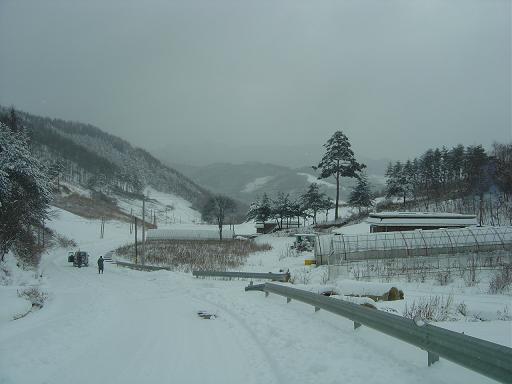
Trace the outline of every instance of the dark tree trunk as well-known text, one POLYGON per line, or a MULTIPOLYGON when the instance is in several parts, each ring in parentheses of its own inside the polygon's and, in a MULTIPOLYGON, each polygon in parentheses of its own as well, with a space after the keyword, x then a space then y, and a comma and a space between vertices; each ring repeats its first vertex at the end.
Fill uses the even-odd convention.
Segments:
MULTIPOLYGON (((335 222, 338 218, 338 214, 339 198, 339 172, 337 172, 336 175, 336 193, 335 212, 335 222)), ((339 162, 338 163, 339 165, 339 162)))

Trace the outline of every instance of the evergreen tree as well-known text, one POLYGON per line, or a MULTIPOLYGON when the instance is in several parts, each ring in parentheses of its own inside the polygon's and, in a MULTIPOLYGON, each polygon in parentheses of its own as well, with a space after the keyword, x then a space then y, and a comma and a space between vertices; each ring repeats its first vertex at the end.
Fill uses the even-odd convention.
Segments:
POLYGON ((419 172, 420 168, 420 161, 416 158, 414 158, 412 162, 411 169, 409 176, 409 182, 411 187, 411 191, 413 198, 414 202, 418 201, 417 200, 418 195, 421 193, 420 178, 419 172))
POLYGON ((497 185, 504 194, 508 200, 512 194, 512 143, 508 144, 493 143, 493 156, 496 164, 496 168, 495 179, 497 185))
POLYGON ((347 177, 351 178, 358 177, 359 172, 367 166, 364 165, 357 162, 348 139, 341 131, 337 131, 333 135, 324 145, 326 152, 318 165, 312 168, 316 170, 318 169, 321 171, 319 179, 334 177, 336 182, 335 218, 336 221, 338 218, 338 212, 340 192, 340 177, 347 177))
POLYGON ((413 162, 407 160, 402 169, 403 175, 404 184, 403 188, 404 204, 405 202, 405 197, 413 196, 415 200, 416 176, 416 171, 413 162))
POLYGON ((364 173, 359 176, 357 185, 353 189, 350 196, 349 200, 349 204, 358 208, 359 214, 361 214, 362 208, 366 208, 367 211, 373 204, 373 199, 371 191, 368 182, 367 177, 364 173))
POLYGON ((405 205, 407 193, 406 176, 402 165, 400 161, 398 161, 393 165, 389 163, 386 173, 387 180, 386 181, 387 186, 386 189, 386 197, 390 198, 395 196, 403 198, 404 205, 405 205))
POLYGON ((271 201, 267 194, 265 192, 261 200, 259 198, 251 204, 249 211, 247 214, 247 220, 255 220, 256 222, 260 222, 264 223, 270 219, 272 215, 272 210, 271 201))
POLYGON ((484 149, 481 145, 476 146, 471 146, 466 149, 465 163, 464 164, 465 168, 464 172, 466 177, 465 179, 466 183, 467 193, 471 195, 477 195, 479 198, 479 224, 482 225, 483 221, 483 204, 484 194, 489 188, 491 181, 488 163, 489 159, 484 149))
MULTIPOLYGON (((48 171, 42 164, 31 155, 28 144, 28 140, 21 126, 15 125, 12 129, 0 122, 0 258, 1 260, 14 244, 18 251, 23 253, 34 249, 34 228, 43 227, 48 214, 49 203, 52 196, 49 182, 48 171)), ((28 256, 36 256, 32 254, 28 256)))
POLYGON ((289 194, 284 194, 283 192, 279 192, 277 198, 272 201, 272 214, 275 219, 277 223, 279 228, 283 228, 283 220, 292 217, 293 213, 293 209, 289 194))
POLYGON ((303 203, 302 196, 298 196, 300 197, 294 199, 290 204, 291 213, 293 217, 296 217, 297 221, 297 227, 301 226, 300 225, 300 219, 306 215, 307 215, 307 210, 304 205, 303 203))
POLYGON ((313 220, 313 224, 317 224, 316 223, 317 212, 325 208, 325 201, 326 197, 325 194, 320 192, 318 183, 312 183, 302 197, 304 207, 312 213, 313 220))
POLYGON ((464 170, 467 192, 472 193, 483 194, 488 187, 489 181, 486 175, 486 169, 485 167, 488 161, 488 157, 484 149, 481 145, 476 146, 469 146, 466 151, 464 166, 464 170))
POLYGON ((420 175, 420 180, 421 189, 425 198, 425 203, 427 211, 428 210, 431 199, 434 193, 434 183, 435 185, 434 176, 434 152, 431 148, 422 155, 420 162, 420 167, 419 171, 420 175))

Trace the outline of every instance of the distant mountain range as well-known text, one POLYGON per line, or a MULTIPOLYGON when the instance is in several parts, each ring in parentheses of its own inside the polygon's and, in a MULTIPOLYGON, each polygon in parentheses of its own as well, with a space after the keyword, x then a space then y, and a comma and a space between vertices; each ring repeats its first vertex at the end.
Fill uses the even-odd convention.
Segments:
MULTIPOLYGON (((312 182, 318 183, 323 191, 333 198, 335 194, 334 178, 318 180, 316 172, 309 166, 294 168, 273 164, 254 162, 248 162, 240 164, 218 163, 205 166, 193 166, 179 163, 165 164, 166 159, 159 160, 148 152, 142 149, 134 147, 123 139, 107 133, 92 125, 33 115, 23 112, 17 111, 31 139, 34 153, 52 167, 53 171, 70 181, 95 189, 113 188, 118 191, 139 194, 145 186, 151 186, 160 191, 176 194, 191 202, 195 208, 199 207, 212 192, 224 194, 245 203, 250 203, 265 192, 272 197, 279 192, 290 193, 293 197, 302 194, 312 182)), ((367 173, 374 189, 379 190, 383 186, 384 174, 388 161, 361 158, 357 160, 367 163, 367 173)), ((355 182, 353 179, 343 179, 341 183, 341 197, 346 200, 355 182)), ((8 110, 0 105, 0 112, 4 114, 8 110)))
MULTIPOLYGON (((303 193, 311 183, 316 182, 321 186, 321 190, 330 196, 335 197, 335 188, 334 179, 317 180, 317 173, 310 167, 305 167, 294 169, 279 165, 254 162, 248 162, 241 164, 219 163, 203 166, 193 166, 181 164, 172 164, 173 167, 197 183, 215 192, 225 194, 245 202, 249 203, 265 193, 271 196, 276 196, 278 192, 290 193, 292 195, 297 195, 303 193)), ((355 182, 353 179, 343 179, 341 183, 341 192, 342 198, 347 198, 355 182)), ((377 175, 370 174, 369 179, 374 189, 380 189, 383 185, 383 174, 377 175)))

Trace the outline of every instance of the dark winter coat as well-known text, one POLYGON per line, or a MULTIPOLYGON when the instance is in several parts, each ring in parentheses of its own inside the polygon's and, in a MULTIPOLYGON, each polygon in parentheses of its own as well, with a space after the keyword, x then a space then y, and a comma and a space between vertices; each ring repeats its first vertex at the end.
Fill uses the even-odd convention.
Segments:
POLYGON ((98 267, 101 269, 103 269, 104 263, 104 259, 102 257, 101 255, 97 262, 98 263, 98 267))

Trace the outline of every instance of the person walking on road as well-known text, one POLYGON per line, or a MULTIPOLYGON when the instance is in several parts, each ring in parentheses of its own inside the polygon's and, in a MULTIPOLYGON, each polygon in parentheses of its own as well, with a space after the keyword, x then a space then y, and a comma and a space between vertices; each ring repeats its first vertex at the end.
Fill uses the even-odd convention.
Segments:
POLYGON ((104 266, 104 260, 102 256, 100 256, 97 262, 98 266, 98 273, 101 274, 99 273, 103 274, 104 266))

